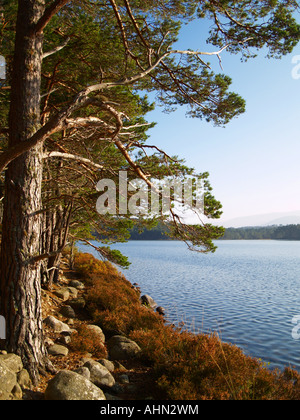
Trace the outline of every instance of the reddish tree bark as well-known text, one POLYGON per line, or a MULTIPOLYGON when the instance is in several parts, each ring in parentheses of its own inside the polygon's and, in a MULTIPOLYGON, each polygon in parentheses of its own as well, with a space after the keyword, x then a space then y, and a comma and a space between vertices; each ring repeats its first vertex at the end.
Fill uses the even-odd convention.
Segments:
MULTIPOLYGON (((40 253, 41 193, 42 172, 43 168, 42 161, 43 144, 41 143, 9 163, 5 178, 5 194, 2 235, 0 284, 1 298, 0 312, 6 318, 6 347, 9 352, 13 352, 21 356, 24 365, 28 370, 34 383, 37 383, 40 370, 45 368, 47 358, 43 340, 41 302, 40 262, 31 263, 32 258, 40 253)), ((40 120, 40 93, 43 35, 34 31, 34 26, 44 14, 44 0, 19 0, 19 5, 16 29, 15 51, 11 87, 11 103, 9 121, 9 148, 27 141, 39 128, 40 120)))

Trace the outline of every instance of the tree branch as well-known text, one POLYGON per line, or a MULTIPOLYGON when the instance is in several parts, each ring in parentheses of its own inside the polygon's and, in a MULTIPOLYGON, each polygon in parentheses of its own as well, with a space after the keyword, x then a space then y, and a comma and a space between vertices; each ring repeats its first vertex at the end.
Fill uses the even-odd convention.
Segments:
POLYGON ((28 264, 33 265, 39 262, 40 261, 44 260, 62 253, 64 249, 64 248, 67 244, 64 245, 64 246, 56 251, 51 252, 43 254, 37 255, 39 256, 32 257, 25 261, 25 264, 28 264))
MULTIPOLYGON (((155 62, 146 69, 135 75, 115 82, 109 82, 92 85, 78 93, 69 106, 61 111, 50 120, 30 138, 28 140, 21 142, 4 152, 0 156, 0 172, 13 160, 45 140, 51 135, 69 127, 66 121, 74 111, 91 104, 95 103, 95 99, 88 96, 91 94, 106 89, 110 89, 119 86, 128 86, 146 77, 160 65, 166 57, 173 54, 190 55, 198 56, 203 55, 215 55, 219 56, 220 53, 229 47, 232 43, 225 46, 216 52, 206 52, 192 51, 172 50, 168 51, 161 56, 157 58, 155 62)), ((118 122, 119 115, 114 109, 107 104, 103 103, 98 99, 96 102, 102 104, 105 110, 106 109, 113 114, 114 112, 118 122)), ((57 1, 51 6, 53 6, 51 10, 54 10, 54 4, 61 7, 68 2, 66 0, 57 1)), ((119 128, 117 128, 116 135, 119 134, 122 125, 122 121, 119 128)))
POLYGON ((119 10, 116 4, 115 0, 109 0, 113 9, 114 13, 116 17, 117 22, 120 29, 122 38, 123 44, 125 48, 126 53, 127 53, 135 58, 131 52, 130 50, 126 36, 124 27, 119 10))
POLYGON ((139 27, 133 14, 130 6, 128 1, 127 0, 123 0, 128 14, 131 20, 138 35, 142 42, 147 48, 149 50, 151 49, 148 42, 145 39, 139 27))
POLYGON ((45 97, 49 97, 50 95, 58 90, 58 88, 55 88, 46 93, 40 96, 41 99, 45 97))
POLYGON ((105 168, 101 165, 97 164, 89 159, 85 158, 81 156, 68 153, 66 153, 55 151, 51 151, 53 152, 47 152, 43 154, 43 159, 49 159, 47 158, 57 157, 65 159, 69 159, 76 160, 78 161, 89 165, 92 166, 97 169, 101 169, 105 168))
POLYGON ((91 99, 82 94, 76 96, 73 102, 69 107, 65 109, 60 112, 50 120, 30 138, 28 140, 21 142, 4 152, 0 156, 0 172, 13 160, 23 154, 44 141, 51 135, 67 128, 66 120, 70 114, 81 107, 85 106, 91 103, 91 99))
POLYGON ((61 50, 67 45, 70 40, 70 37, 68 37, 63 43, 52 50, 44 53, 42 57, 42 59, 44 59, 49 56, 52 55, 61 50))
POLYGON ((143 149, 148 148, 157 150, 160 154, 161 154, 167 159, 176 163, 177 163, 177 160, 168 155, 166 152, 154 145, 147 145, 141 144, 138 142, 134 142, 133 140, 132 145, 134 146, 143 149))
POLYGON ((43 32, 43 31, 50 21, 54 15, 58 13, 66 4, 70 2, 70 0, 55 0, 45 11, 43 15, 36 24, 33 29, 33 31, 35 34, 43 32))

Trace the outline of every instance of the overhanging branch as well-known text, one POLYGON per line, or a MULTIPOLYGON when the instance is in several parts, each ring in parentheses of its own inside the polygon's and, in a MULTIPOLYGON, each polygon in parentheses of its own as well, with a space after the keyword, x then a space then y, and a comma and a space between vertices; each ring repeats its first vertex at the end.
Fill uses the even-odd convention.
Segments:
POLYGON ((52 50, 44 53, 42 57, 43 59, 47 58, 47 57, 52 55, 61 50, 67 45, 70 40, 69 36, 63 43, 52 50))
MULTIPOLYGON (((146 77, 156 69, 163 61, 167 57, 173 54, 201 56, 203 55, 214 56, 219 56, 221 52, 228 48, 233 43, 229 43, 218 51, 214 52, 185 51, 183 50, 169 50, 155 60, 156 61, 146 69, 133 76, 114 82, 109 82, 92 85, 79 92, 69 106, 61 111, 51 119, 28 140, 21 142, 4 152, 0 156, 0 172, 13 160, 24 153, 46 140, 51 135, 60 131, 68 128, 68 124, 66 120, 71 116, 73 112, 81 108, 95 103, 104 105, 109 112, 113 113, 114 109, 108 105, 98 100, 89 97, 90 94, 119 86, 126 86, 131 85, 146 77)), ((40 25, 47 20, 46 17, 50 18, 69 1, 65 0, 57 0, 47 9, 40 25)), ((122 121, 113 136, 119 134, 122 127, 122 121)), ((119 116, 115 113, 118 123, 119 116)), ((242 44, 251 38, 249 38, 243 42, 239 42, 242 44)))
POLYGON ((78 155, 67 153, 60 152, 56 151, 54 151, 45 153, 44 152, 43 159, 46 159, 56 157, 66 159, 76 160, 76 161, 84 163, 97 169, 103 169, 104 167, 92 161, 91 160, 78 155))

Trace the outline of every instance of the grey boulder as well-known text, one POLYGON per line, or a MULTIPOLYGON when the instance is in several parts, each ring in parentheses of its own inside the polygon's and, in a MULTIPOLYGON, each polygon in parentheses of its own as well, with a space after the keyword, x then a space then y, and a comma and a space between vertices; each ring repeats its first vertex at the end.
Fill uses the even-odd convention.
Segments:
POLYGON ((146 306, 154 310, 157 306, 157 304, 151 296, 147 295, 143 295, 141 298, 141 303, 146 306))
POLYGON ((68 325, 57 319, 53 316, 48 316, 48 317, 44 319, 44 324, 50 328, 56 333, 66 332, 71 333, 70 328, 68 325))
POLYGON ((95 361, 87 361, 84 365, 84 367, 88 368, 90 372, 90 381, 99 387, 105 387, 110 388, 114 386, 115 384, 115 379, 106 367, 95 361))
POLYGON ((66 370, 61 370, 55 377, 49 381, 47 388, 45 392, 45 399, 48 400, 107 400, 102 390, 78 373, 66 370))
POLYGON ((119 335, 115 335, 108 340, 107 345, 111 361, 112 360, 125 360, 139 357, 141 350, 137 343, 130 339, 126 337, 119 335))
POLYGON ((0 354, 0 400, 15 400, 22 399, 22 389, 30 388, 31 382, 28 372, 23 367, 21 359, 18 355, 12 353, 0 354))
POLYGON ((16 373, 9 369, 4 362, 0 361, 0 400, 5 400, 12 399, 12 396, 13 390, 17 383, 17 378, 16 373))
POLYGON ((57 356, 67 356, 69 351, 67 350, 69 349, 64 346, 56 344, 54 344, 48 348, 48 352, 50 355, 57 356))

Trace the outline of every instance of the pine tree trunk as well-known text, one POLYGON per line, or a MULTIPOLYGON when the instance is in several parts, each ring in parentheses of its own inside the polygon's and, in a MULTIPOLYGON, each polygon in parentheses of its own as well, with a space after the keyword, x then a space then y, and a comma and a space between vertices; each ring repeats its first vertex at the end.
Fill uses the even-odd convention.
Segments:
MULTIPOLYGON (((36 263, 32 262, 33 257, 39 255, 41 248, 40 238, 41 216, 38 212, 41 208, 42 156, 42 145, 39 145, 10 163, 6 172, 1 255, 1 267, 0 288, 1 300, 0 313, 5 316, 7 326, 6 337, 6 347, 9 352, 13 352, 21 356, 23 363, 28 370, 34 383, 38 381, 39 371, 45 367, 46 359, 46 352, 43 342, 41 302, 41 291, 40 262, 36 263)), ((25 141, 39 128, 40 120, 40 93, 42 50, 43 39, 42 34, 33 34, 32 25, 37 22, 44 12, 44 0, 19 0, 19 6, 16 33, 15 50, 11 88, 11 102, 9 128, 10 129, 9 146, 25 141)))

